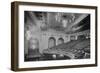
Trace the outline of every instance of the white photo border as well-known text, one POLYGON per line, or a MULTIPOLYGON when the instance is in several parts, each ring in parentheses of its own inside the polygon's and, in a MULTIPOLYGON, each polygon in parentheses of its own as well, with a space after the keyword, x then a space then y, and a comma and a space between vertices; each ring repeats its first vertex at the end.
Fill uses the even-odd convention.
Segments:
POLYGON ((19 68, 30 68, 41 67, 45 67, 58 66, 62 66, 67 65, 65 66, 69 65, 68 66, 74 65, 78 65, 91 64, 95 64, 95 54, 96 56, 95 50, 96 52, 95 48, 96 44, 95 46, 96 39, 95 41, 95 31, 96 33, 95 28, 96 30, 95 25, 96 27, 95 22, 96 22, 95 19, 96 19, 95 16, 95 11, 94 9, 90 9, 76 8, 71 8, 67 7, 69 8, 65 7, 67 8, 59 7, 54 7, 38 6, 33 5, 35 6, 21 5, 20 5, 18 6, 19 10, 18 15, 19 13, 18 19, 19 23, 18 21, 19 27, 19 36, 17 37, 19 37, 18 41, 19 39, 18 46, 19 44, 18 49, 18 53, 19 51, 18 57, 18 61, 19 65, 18 63, 19 68), (39 11, 54 12, 62 12, 77 13, 88 13, 92 16, 89 17, 91 17, 90 19, 91 23, 90 21, 91 25, 90 26, 91 30, 90 28, 91 33, 90 31, 91 39, 91 58, 89 59, 82 59, 78 60, 80 59, 74 60, 76 59, 72 60, 66 60, 50 61, 44 61, 46 62, 42 61, 40 61, 36 62, 38 61, 29 62, 25 62, 24 59, 24 11, 39 11))

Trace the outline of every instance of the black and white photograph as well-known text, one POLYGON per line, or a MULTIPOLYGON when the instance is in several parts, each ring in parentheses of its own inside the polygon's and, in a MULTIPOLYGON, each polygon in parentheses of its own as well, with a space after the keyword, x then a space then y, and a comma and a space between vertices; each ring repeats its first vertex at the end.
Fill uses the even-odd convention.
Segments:
POLYGON ((76 13, 58 12, 48 12, 30 11, 24 11, 24 44, 24 48, 25 52, 24 53, 24 58, 26 62, 29 61, 39 61, 54 60, 58 60, 81 59, 87 59, 91 58, 90 51, 90 35, 90 19, 91 15, 90 14, 82 13, 76 13))
POLYGON ((93 6, 72 5, 62 4, 57 4, 41 3, 21 2, 16 2, 12 3, 12 27, 12 39, 11 62, 12 60, 11 64, 12 70, 17 71, 35 70, 54 69, 65 68, 84 67, 88 67, 97 66, 97 7, 93 6))

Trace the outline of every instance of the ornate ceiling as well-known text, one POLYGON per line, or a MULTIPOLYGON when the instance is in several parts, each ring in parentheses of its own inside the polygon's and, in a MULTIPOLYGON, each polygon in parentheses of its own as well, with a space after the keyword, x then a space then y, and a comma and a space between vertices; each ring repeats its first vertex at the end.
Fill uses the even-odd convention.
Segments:
POLYGON ((67 33, 76 31, 81 29, 81 27, 82 29, 84 25, 87 24, 87 27, 91 27, 89 25, 90 19, 90 15, 89 14, 75 13, 67 13, 53 12, 39 12, 25 11, 25 22, 30 21, 32 23, 34 24, 32 25, 36 25, 36 27, 40 28, 40 30, 54 29, 58 31, 63 31, 67 33), (86 19, 84 23, 83 20, 85 19, 86 19), (86 21, 87 19, 87 23, 85 23, 86 21))

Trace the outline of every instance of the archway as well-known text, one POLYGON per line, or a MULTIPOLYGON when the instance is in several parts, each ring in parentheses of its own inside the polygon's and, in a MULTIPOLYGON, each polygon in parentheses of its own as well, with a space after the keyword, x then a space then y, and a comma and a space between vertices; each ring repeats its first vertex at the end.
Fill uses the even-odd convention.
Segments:
POLYGON ((56 39, 54 37, 50 37, 48 41, 48 48, 50 48, 56 45, 56 39))
POLYGON ((59 38, 57 42, 59 44, 57 45, 64 43, 64 39, 63 38, 59 38))

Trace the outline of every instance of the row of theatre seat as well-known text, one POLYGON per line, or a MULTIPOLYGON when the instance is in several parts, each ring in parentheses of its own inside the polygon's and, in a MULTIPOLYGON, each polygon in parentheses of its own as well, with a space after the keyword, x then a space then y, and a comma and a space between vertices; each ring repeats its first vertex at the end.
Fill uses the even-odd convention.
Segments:
MULTIPOLYGON (((77 40, 73 40, 69 42, 65 43, 52 47, 48 49, 46 49, 42 52, 48 54, 61 54, 67 56, 68 56, 68 53, 71 54, 75 55, 74 56, 74 58, 83 58, 82 56, 86 53, 90 54, 90 39, 79 39, 77 40), (79 57, 79 56, 80 56, 81 57, 79 57)), ((83 57, 85 58, 87 57, 83 57)))

